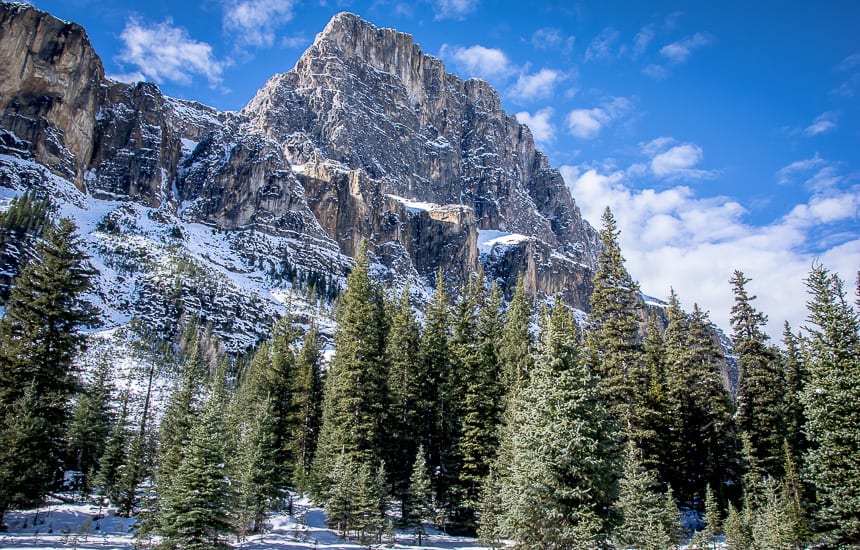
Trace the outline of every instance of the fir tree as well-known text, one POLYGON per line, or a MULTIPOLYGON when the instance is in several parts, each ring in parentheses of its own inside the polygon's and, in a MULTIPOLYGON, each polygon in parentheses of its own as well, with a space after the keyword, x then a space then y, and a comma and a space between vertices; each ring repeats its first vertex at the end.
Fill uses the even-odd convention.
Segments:
POLYGON ((424 524, 431 521, 435 518, 435 511, 433 507, 432 488, 431 480, 428 472, 423 444, 417 450, 411 475, 407 496, 404 500, 404 519, 408 518, 407 524, 413 524, 418 538, 418 545, 422 545, 422 538, 425 533, 424 524))
POLYGON ((716 549, 716 540, 718 536, 722 531, 722 518, 719 503, 709 483, 706 487, 704 504, 705 512, 704 516, 705 526, 703 530, 703 535, 707 543, 713 544, 716 549))
POLYGON ((386 327, 382 302, 378 287, 370 280, 367 250, 362 246, 359 250, 355 268, 349 275, 345 292, 339 297, 338 326, 335 336, 335 353, 327 376, 324 394, 322 424, 314 465, 315 477, 325 484, 326 476, 338 455, 345 452, 359 464, 378 464, 383 437, 382 427, 387 375, 384 362, 384 350, 386 327))
POLYGON ((403 501, 404 521, 408 521, 408 507, 405 503, 405 497, 414 458, 421 441, 421 428, 427 407, 426 400, 430 397, 425 394, 428 382, 420 356, 420 342, 419 325, 411 309, 408 286, 402 293, 399 307, 393 315, 385 356, 388 367, 389 406, 386 417, 386 430, 388 441, 385 457, 395 495, 403 501))
POLYGON ((673 502, 667 513, 666 497, 660 490, 656 474, 644 467, 641 453, 630 440, 627 445, 622 476, 619 482, 619 497, 616 505, 621 517, 621 522, 617 529, 613 538, 622 547, 630 547, 642 550, 663 550, 674 545, 678 530, 677 513, 673 502))
POLYGON ((608 509, 616 494, 616 467, 615 432, 596 383, 581 363, 576 344, 576 332, 572 317, 563 305, 557 304, 541 334, 541 351, 529 384, 516 408, 513 439, 513 455, 510 477, 503 490, 509 536, 528 547, 563 548, 587 548, 596 546, 608 531, 608 509))
POLYGON ((860 543, 860 440, 857 436, 857 427, 860 423, 860 322, 856 313, 846 299, 840 278, 820 265, 814 265, 806 282, 810 296, 808 307, 809 312, 806 343, 807 374, 801 398, 805 408, 806 433, 810 446, 806 459, 810 480, 815 488, 819 527, 833 542, 860 543))
POLYGON ((309 488, 309 480, 321 424, 323 383, 320 366, 320 355, 319 332, 316 325, 312 324, 304 336, 302 347, 296 358, 296 372, 294 400, 299 417, 299 423, 293 452, 296 462, 293 472, 295 486, 301 490, 309 488))
POLYGON ((757 298, 747 293, 746 286, 750 281, 741 271, 735 271, 731 281, 735 300, 731 315, 734 349, 738 359, 739 377, 738 400, 736 420, 739 429, 749 436, 758 466, 770 476, 782 476, 782 440, 785 433, 783 397, 787 389, 782 383, 781 368, 778 353, 768 343, 768 336, 762 331, 767 322, 767 317, 755 309, 752 303, 757 298))
POLYGON ((123 466, 126 464, 129 438, 128 423, 128 407, 129 393, 125 389, 120 396, 120 410, 113 422, 110 433, 99 461, 98 475, 95 480, 96 485, 101 489, 101 494, 106 495, 112 502, 117 502, 123 466))
POLYGON ((230 515, 231 488, 226 474, 226 458, 224 450, 225 432, 222 409, 224 404, 222 390, 216 383, 201 415, 192 427, 183 459, 165 494, 160 496, 160 506, 158 512, 158 525, 168 547, 192 550, 206 550, 226 547, 224 536, 231 532, 230 515))
POLYGON ((665 464, 669 463, 671 458, 667 453, 666 435, 668 431, 669 421, 667 413, 667 392, 666 355, 661 328, 657 319, 652 316, 647 321, 645 338, 643 344, 643 361, 647 373, 648 387, 645 401, 646 405, 643 412, 644 416, 640 421, 643 442, 642 446, 643 460, 646 467, 658 469, 661 473, 665 464))
POLYGON ((100 459, 104 452, 111 425, 110 404, 112 397, 112 386, 109 365, 104 358, 99 364, 91 379, 79 396, 71 418, 68 433, 67 455, 70 459, 69 466, 82 473, 81 488, 82 494, 88 494, 92 481, 92 477, 96 474, 100 459))
POLYGON ((273 509, 279 493, 277 455, 277 441, 275 435, 276 424, 273 417, 271 400, 267 400, 257 405, 251 424, 243 435, 239 449, 237 480, 238 490, 238 516, 240 532, 260 533, 267 512, 273 509))
POLYGON ((790 548, 793 544, 794 535, 789 514, 787 512, 787 504, 784 499, 784 494, 778 482, 769 476, 764 484, 763 504, 756 512, 752 530, 753 547, 757 549, 777 549, 790 548))
POLYGON ((501 343, 498 352, 503 386, 508 393, 514 388, 519 388, 525 385, 533 366, 534 343, 530 328, 531 320, 531 309, 525 294, 523 279, 521 274, 518 278, 514 293, 504 318, 504 324, 502 330, 501 343))
POLYGON ((752 528, 753 517, 749 507, 739 510, 730 503, 728 509, 727 517, 724 524, 725 538, 727 550, 749 550, 753 549, 752 528))
POLYGON ((603 226, 600 231, 602 247, 597 259, 597 266, 592 279, 594 289, 590 298, 589 331, 586 336, 586 359, 590 370, 598 374, 602 391, 611 412, 626 435, 633 438, 638 447, 642 447, 646 438, 641 421, 650 416, 646 410, 647 403, 643 399, 647 394, 648 387, 640 337, 638 310, 643 306, 638 285, 625 269, 618 238, 620 233, 613 215, 607 206, 602 218, 603 226))
POLYGON ((790 447, 792 456, 800 458, 806 452, 807 444, 804 429, 805 423, 803 405, 800 399, 805 377, 805 369, 801 353, 800 344, 797 336, 793 333, 789 324, 785 322, 783 334, 783 351, 782 356, 783 378, 785 382, 784 408, 785 414, 785 436, 790 447))

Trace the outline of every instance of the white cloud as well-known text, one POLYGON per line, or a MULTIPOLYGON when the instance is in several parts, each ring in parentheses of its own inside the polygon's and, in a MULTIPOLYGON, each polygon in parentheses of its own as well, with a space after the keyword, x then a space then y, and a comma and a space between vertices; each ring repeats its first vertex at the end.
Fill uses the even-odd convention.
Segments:
POLYGON ((782 185, 792 184, 802 180, 805 187, 810 190, 821 193, 834 189, 846 180, 840 173, 836 165, 822 158, 816 153, 812 158, 796 161, 778 170, 775 175, 777 182, 782 185))
POLYGON ((836 121, 837 117, 836 113, 829 111, 823 113, 814 119, 814 121, 802 131, 803 135, 810 137, 829 132, 837 129, 837 125, 836 121))
POLYGON ((555 84, 564 79, 564 75, 561 72, 544 68, 533 74, 521 74, 513 87, 509 90, 509 94, 515 98, 523 100, 528 100, 548 97, 552 95, 555 84))
POLYGON ((796 175, 806 172, 828 163, 816 153, 812 158, 796 161, 782 168, 776 172, 777 182, 782 185, 788 184, 793 182, 796 175))
POLYGON ((626 116, 632 108, 630 100, 623 97, 613 97, 604 102, 601 106, 589 109, 575 109, 568 114, 567 120, 570 133, 579 139, 592 139, 598 136, 602 129, 621 117, 626 116))
POLYGON ((293 12, 294 0, 228 0, 224 5, 223 25, 225 30, 233 35, 235 43, 242 46, 269 47, 273 45, 277 28, 293 18, 293 12))
POLYGON ((220 83, 224 64, 215 59, 211 46, 207 43, 194 40, 190 37, 185 29, 174 26, 171 20, 148 26, 137 19, 133 18, 128 20, 120 38, 125 46, 118 56, 120 62, 136 66, 138 70, 132 76, 144 76, 158 82, 170 81, 187 86, 197 74, 204 76, 212 87, 220 83))
POLYGON ((569 52, 573 47, 575 43, 575 37, 566 35, 559 29, 555 28, 541 28, 534 32, 531 38, 531 42, 534 47, 539 49, 554 50, 560 50, 564 52, 569 52))
POLYGON ((468 14, 475 10, 479 0, 435 0, 435 19, 439 20, 444 19, 462 19, 468 14))
POLYGON ((711 318, 724 329, 730 330, 729 319, 733 298, 728 281, 734 269, 739 269, 752 279, 749 290, 760 297, 755 305, 770 317, 768 332, 775 339, 779 338, 784 320, 789 320, 796 329, 804 324, 806 291, 803 282, 816 258, 852 285, 856 275, 860 253, 860 237, 855 234, 844 235, 832 242, 816 240, 819 233, 830 234, 839 223, 856 222, 860 208, 860 188, 812 194, 805 203, 797 205, 784 216, 768 224, 758 226, 747 223, 745 206, 726 197, 697 197, 690 187, 679 185, 663 190, 633 188, 628 181, 628 171, 617 169, 604 170, 590 166, 564 166, 561 170, 585 218, 598 227, 604 206, 612 208, 621 230, 620 243, 631 274, 640 281, 643 292, 665 298, 673 286, 688 310, 697 302, 711 313, 711 318))
POLYGON ((612 49, 619 36, 618 31, 608 26, 595 37, 589 45, 585 53, 585 61, 587 62, 611 58, 613 55, 612 49))
POLYGON ((669 76, 669 71, 664 67, 660 65, 656 64, 649 64, 642 69, 642 73, 646 76, 656 81, 662 80, 669 76))
POLYGON ((693 51, 709 44, 713 41, 710 36, 704 33, 696 33, 677 42, 666 45, 660 51, 661 55, 674 64, 681 64, 687 61, 693 51))
POLYGON ((440 52, 440 57, 451 60, 456 67, 466 73, 468 77, 475 77, 487 79, 506 76, 512 72, 513 68, 509 59, 503 50, 476 45, 466 48, 458 46, 450 46, 444 43, 440 52))
POLYGON ((634 60, 639 58, 644 54, 655 35, 654 24, 650 24, 643 27, 634 37, 632 50, 631 54, 634 60))
POLYGON ((704 157, 704 151, 700 146, 690 143, 676 144, 676 139, 669 137, 659 137, 646 144, 640 145, 642 153, 650 159, 649 166, 651 173, 658 178, 667 179, 702 179, 712 177, 717 173, 714 171, 696 168, 702 161, 704 157))
POLYGON ((527 112, 520 112, 515 115, 519 122, 529 127, 536 142, 543 144, 552 143, 555 139, 555 128, 551 121, 554 111, 550 106, 537 111, 534 115, 527 112))

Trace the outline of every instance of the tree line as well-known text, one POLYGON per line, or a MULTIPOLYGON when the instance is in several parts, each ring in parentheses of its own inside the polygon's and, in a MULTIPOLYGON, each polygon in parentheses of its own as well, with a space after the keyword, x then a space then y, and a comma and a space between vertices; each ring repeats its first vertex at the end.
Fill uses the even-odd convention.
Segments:
POLYGON ((614 217, 607 208, 600 233, 603 245, 594 274, 590 314, 582 325, 560 301, 548 300, 535 309, 520 280, 507 305, 500 290, 477 273, 460 289, 446 289, 442 273, 423 315, 415 309, 409 287, 395 296, 372 279, 367 249, 361 246, 337 304, 333 354, 327 368, 322 366, 319 331, 285 317, 274 325, 269 339, 246 357, 210 361, 202 351, 200 327, 189 322, 174 390, 157 425, 134 424, 128 416, 128 396, 112 388, 109 365, 101 365, 82 386, 73 361, 86 342, 77 329, 92 320, 81 298, 88 285, 86 262, 69 221, 49 224, 37 252, 42 261, 25 265, 12 288, 0 326, 3 350, 0 354, 0 511, 37 502, 54 485, 60 468, 79 471, 85 492, 97 487, 127 514, 139 512, 142 534, 160 534, 164 547, 211 547, 261 529, 270 510, 291 506, 291 494, 304 493, 325 506, 330 526, 345 535, 377 541, 393 520, 387 512, 394 503, 397 521, 421 534, 428 523, 450 532, 476 534, 494 548, 509 540, 523 547, 566 548, 606 547, 673 548, 682 538, 679 508, 702 512, 691 542, 704 549, 722 534, 731 549, 759 549, 860 543, 860 320, 838 277, 816 263, 807 277, 809 324, 799 333, 787 325, 779 347, 763 332, 768 318, 756 309, 744 273, 733 274, 732 343, 740 374, 735 388, 726 377, 726 358, 707 314, 697 306, 685 313, 673 291, 662 316, 646 308, 637 284, 625 270, 614 217), (65 302, 46 296, 61 287, 65 302), (63 285, 38 279, 63 275, 63 285))

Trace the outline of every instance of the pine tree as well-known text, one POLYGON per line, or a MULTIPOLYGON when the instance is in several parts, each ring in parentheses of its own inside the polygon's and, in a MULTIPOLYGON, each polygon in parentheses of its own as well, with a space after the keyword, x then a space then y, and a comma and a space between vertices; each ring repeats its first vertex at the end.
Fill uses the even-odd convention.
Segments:
POLYGON ((666 352, 663 342, 662 330, 656 317, 651 316, 647 321, 645 338, 643 344, 643 361, 647 374, 648 386, 643 414, 640 425, 643 436, 642 450, 644 463, 647 467, 656 469, 662 473, 664 465, 669 463, 671 459, 667 452, 667 435, 669 423, 667 412, 667 395, 666 352))
POLYGON ((554 309, 541 335, 541 351, 530 382, 516 408, 513 439, 513 455, 510 478, 503 490, 509 536, 525 546, 553 548, 587 548, 595 546, 608 532, 608 509, 616 494, 617 453, 615 449, 615 432, 595 381, 581 363, 576 344, 576 332, 571 313, 559 303, 554 309))
POLYGON ((277 461, 278 453, 275 431, 276 427, 272 411, 272 404, 269 399, 255 406, 255 414, 242 438, 239 446, 238 469, 237 475, 238 495, 237 503, 239 527, 240 532, 260 533, 267 512, 273 509, 279 493, 279 471, 277 461))
POLYGON ((26 265, 36 257, 34 244, 42 238, 46 228, 50 223, 52 208, 50 198, 46 196, 39 196, 35 192, 29 191, 22 195, 13 198, 5 211, 0 212, 0 304, 4 304, 9 297, 12 284, 26 265))
POLYGON ((95 480, 96 485, 101 489, 101 494, 106 495, 112 502, 117 502, 122 471, 126 461, 130 434, 128 430, 128 408, 129 392, 125 389, 120 395, 120 410, 114 421, 103 452, 99 460, 98 474, 95 480))
POLYGON ((730 282, 733 286, 735 302, 732 308, 731 321, 733 329, 734 350, 738 358, 739 382, 736 421, 738 428, 749 436, 756 460, 763 472, 776 477, 782 476, 782 440, 785 433, 783 397, 787 389, 783 382, 778 352, 768 344, 768 336, 762 331, 767 322, 767 317, 755 309, 752 303, 756 298, 747 292, 746 285, 751 281, 741 272, 736 270, 730 282))
POLYGON ((785 434, 793 457, 802 457, 807 448, 807 444, 804 429, 805 423, 803 405, 800 399, 804 384, 805 374, 805 369, 798 338, 792 331, 789 324, 785 321, 783 335, 783 351, 782 356, 783 378, 785 382, 784 408, 785 412, 785 434))
POLYGON ((293 472, 295 486, 303 491, 310 487, 310 476, 322 419, 322 402, 323 384, 320 366, 320 355, 319 332, 316 325, 312 324, 304 336, 302 347, 296 358, 296 372, 294 400, 299 417, 299 424, 293 452, 296 462, 293 472))
POLYGON ((752 550, 753 546, 752 529, 753 518, 752 513, 748 507, 741 510, 736 509, 730 502, 727 515, 724 525, 725 537, 727 550, 752 550))
POLYGON ((641 453, 632 441, 628 441, 622 476, 619 482, 619 497, 616 505, 621 517, 621 524, 617 527, 613 539, 622 547, 630 547, 642 550, 663 550, 673 545, 678 532, 677 511, 672 503, 672 518, 667 517, 666 497, 660 490, 656 474, 644 467, 641 453))
POLYGON ((388 367, 389 406, 386 416, 386 430, 388 441, 385 457, 395 495, 404 503, 404 521, 408 521, 408 508, 405 504, 405 497, 414 458, 422 439, 421 430, 429 396, 425 394, 428 382, 420 356, 420 336, 418 323, 411 309, 409 287, 402 292, 399 307, 393 315, 385 356, 388 367))
POLYGON ((97 472, 99 461, 104 452, 111 425, 110 405, 112 398, 112 385, 109 365, 104 358, 99 364, 91 379, 79 396, 70 420, 68 435, 67 454, 70 466, 82 474, 81 493, 87 495, 92 483, 92 478, 97 472))
POLYGON ((183 459, 165 494, 161 495, 157 521, 159 529, 168 547, 186 550, 206 550, 226 547, 224 536, 231 531, 229 506, 232 496, 226 469, 226 458, 224 450, 225 432, 222 409, 224 405, 223 390, 215 382, 210 396, 199 418, 192 427, 183 459))
MULTIPOLYGON (((16 415, 42 428, 36 439, 39 443, 38 452, 4 457, 8 464, 0 463, 0 470, 14 471, 19 460, 28 465, 34 474, 7 477, 0 491, 13 501, 36 501, 52 487, 55 476, 45 474, 58 468, 68 414, 68 401, 79 388, 74 358, 85 346, 85 337, 79 329, 96 321, 91 308, 82 296, 90 287, 90 270, 86 265, 86 257, 71 221, 63 217, 58 225, 46 228, 44 240, 37 247, 38 261, 31 261, 22 271, 11 291, 4 316, 0 320, 0 421, 10 428, 16 415)), ((25 453, 35 450, 29 445, 18 450, 25 453)))
POLYGON ((784 494, 778 482, 769 476, 764 484, 763 504, 756 512, 755 518, 752 528, 752 538, 754 547, 758 549, 777 549, 790 548, 793 544, 794 533, 789 514, 787 512, 787 504, 783 498, 784 494))
POLYGON ((807 374, 801 398, 805 408, 806 433, 810 446, 806 459, 810 480, 815 488, 819 527, 833 542, 860 543, 860 440, 857 436, 857 428, 860 424, 860 348, 860 321, 857 314, 846 300, 841 280, 821 265, 814 265, 806 282, 810 299, 807 305, 809 312, 806 343, 807 374))
POLYGON ((518 278, 514 293, 504 318, 501 341, 498 353, 503 386, 508 394, 513 388, 519 388, 525 385, 533 366, 534 343, 530 328, 531 320, 531 308, 526 298, 523 280, 521 274, 518 278))
POLYGON ((625 269, 618 238, 620 233, 613 215, 607 206, 602 217, 603 226, 600 232, 602 247, 597 259, 597 266, 592 279, 594 289, 590 298, 589 331, 586 336, 586 358, 589 369, 599 376, 602 391, 611 412, 627 437, 632 437, 640 449, 645 443, 646 435, 640 421, 649 416, 644 399, 647 395, 648 385, 639 333, 639 318, 638 311, 643 305, 638 285, 625 269))
POLYGON ((404 511, 404 519, 408 518, 407 524, 413 524, 418 538, 418 545, 422 545, 422 538, 425 533, 424 524, 431 521, 435 518, 435 511, 433 507, 432 484, 427 468, 423 444, 417 449, 408 489, 407 496, 404 500, 404 511))
MULTIPOLYGON (((378 464, 383 437, 382 428, 387 373, 384 362, 384 346, 387 327, 379 288, 370 279, 367 251, 363 246, 359 249, 355 268, 348 277, 346 290, 339 298, 338 327, 335 336, 335 353, 327 376, 324 394, 322 424, 314 465, 315 478, 325 484, 327 473, 340 453, 347 453, 357 464, 378 464)), ((320 489, 325 494, 325 486, 320 489)))
POLYGON ((716 549, 716 540, 718 536, 722 531, 722 518, 719 503, 712 489, 710 484, 706 485, 704 508, 705 506, 705 513, 704 517, 705 525, 703 532, 706 542, 713 545, 716 549))

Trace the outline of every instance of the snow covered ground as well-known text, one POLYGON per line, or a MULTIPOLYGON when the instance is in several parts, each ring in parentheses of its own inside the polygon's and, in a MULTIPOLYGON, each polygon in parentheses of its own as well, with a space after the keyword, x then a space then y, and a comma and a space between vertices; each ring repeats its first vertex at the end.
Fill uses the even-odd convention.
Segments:
MULTIPOLYGON (((113 510, 87 504, 69 504, 55 500, 41 509, 8 512, 5 521, 9 528, 7 532, 0 534, 0 548, 49 550, 74 548, 85 549, 121 550, 146 547, 146 541, 134 539, 134 520, 115 517, 113 510), (98 519, 99 511, 104 516, 98 519)), ((294 508, 294 515, 276 514, 269 518, 267 533, 249 537, 241 543, 234 539, 230 541, 232 547, 246 550, 323 550, 354 550, 368 547, 339 537, 337 533, 326 526, 324 512, 302 500, 294 508)), ((395 534, 396 544, 390 547, 386 540, 373 548, 420 549, 439 549, 452 550, 465 549, 480 550, 484 548, 473 538, 451 536, 428 528, 429 534, 424 536, 422 546, 417 546, 417 538, 412 532, 400 530, 395 534)))

